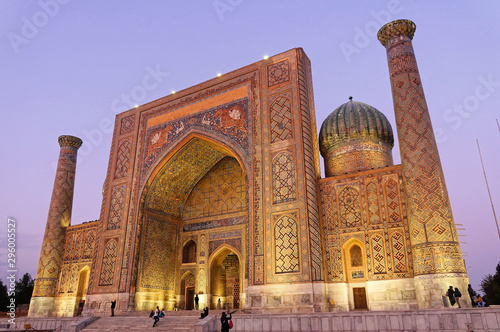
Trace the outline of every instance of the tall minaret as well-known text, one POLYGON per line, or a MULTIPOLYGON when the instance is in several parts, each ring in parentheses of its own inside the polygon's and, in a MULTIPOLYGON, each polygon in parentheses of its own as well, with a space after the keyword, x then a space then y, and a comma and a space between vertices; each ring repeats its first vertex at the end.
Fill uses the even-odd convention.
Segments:
POLYGON ((412 40, 416 26, 411 20, 397 20, 384 25, 378 32, 378 40, 386 47, 400 150, 404 186, 408 203, 408 215, 411 238, 411 247, 414 264, 415 283, 417 300, 420 308, 436 308, 443 307, 442 296, 450 285, 457 287, 463 291, 467 289, 468 280, 460 248, 438 151, 412 44, 412 40))
POLYGON ((71 223, 71 216, 73 197, 77 156, 77 151, 82 144, 82 140, 76 137, 64 135, 59 137, 60 152, 51 200, 41 252, 35 282, 33 294, 31 301, 29 315, 32 316, 51 316, 54 305, 54 297, 57 291, 57 282, 64 255, 65 235, 66 229, 71 223))

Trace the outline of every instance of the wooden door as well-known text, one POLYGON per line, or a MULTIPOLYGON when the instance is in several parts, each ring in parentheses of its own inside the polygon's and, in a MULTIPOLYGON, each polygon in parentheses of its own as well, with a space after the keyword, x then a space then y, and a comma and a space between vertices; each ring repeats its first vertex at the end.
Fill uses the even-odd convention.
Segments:
POLYGON ((357 310, 367 310, 366 289, 363 287, 359 288, 353 288, 354 305, 354 309, 357 310))
POLYGON ((193 287, 187 287, 186 290, 185 295, 186 293, 185 304, 185 310, 190 310, 194 309, 194 302, 195 288, 193 287))

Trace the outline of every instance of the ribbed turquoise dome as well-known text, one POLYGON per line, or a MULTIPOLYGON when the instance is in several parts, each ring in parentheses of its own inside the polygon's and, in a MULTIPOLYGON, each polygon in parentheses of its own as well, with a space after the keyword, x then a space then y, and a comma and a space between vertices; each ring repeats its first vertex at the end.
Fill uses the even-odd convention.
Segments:
POLYGON ((392 128, 386 117, 380 111, 364 103, 353 101, 351 96, 350 101, 335 109, 323 122, 319 135, 320 150, 325 162, 325 173, 327 177, 335 176, 391 166, 393 165, 392 152, 394 141, 392 128))
POLYGON ((336 109, 326 118, 321 127, 319 135, 319 143, 322 156, 324 156, 334 149, 356 142, 360 140, 376 143, 381 143, 391 148, 394 146, 394 138, 392 128, 385 115, 373 107, 364 103, 351 100, 336 109))

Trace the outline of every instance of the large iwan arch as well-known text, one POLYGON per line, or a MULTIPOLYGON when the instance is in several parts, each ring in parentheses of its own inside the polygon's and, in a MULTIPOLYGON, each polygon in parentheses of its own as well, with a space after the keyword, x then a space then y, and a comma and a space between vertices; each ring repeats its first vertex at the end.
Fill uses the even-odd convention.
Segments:
MULTIPOLYGON (((217 251, 219 261, 214 265, 219 269, 233 257, 231 253, 244 251, 241 238, 246 235, 245 229, 248 222, 248 188, 245 171, 231 149, 221 143, 197 134, 188 136, 163 157, 152 172, 144 188, 140 216, 141 228, 137 261, 138 265, 135 304, 137 310, 147 310, 158 305, 170 310, 176 305, 181 308, 191 308, 193 294, 199 294, 200 306, 207 305, 216 308, 211 296, 212 286, 209 282, 214 272, 209 260, 213 259, 213 250, 217 245, 235 242, 233 250, 217 251)), ((242 279, 240 269, 245 266, 240 256, 237 260, 237 295, 231 294, 229 298, 239 306, 242 279)))

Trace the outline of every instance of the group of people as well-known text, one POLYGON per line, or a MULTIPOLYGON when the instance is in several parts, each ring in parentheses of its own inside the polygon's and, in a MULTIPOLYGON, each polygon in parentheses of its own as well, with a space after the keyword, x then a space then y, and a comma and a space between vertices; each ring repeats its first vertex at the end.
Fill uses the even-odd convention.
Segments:
POLYGON ((446 293, 446 297, 447 295, 451 305, 452 306, 454 306, 456 302, 458 306, 458 308, 461 308, 460 301, 460 299, 462 295, 458 288, 453 288, 453 286, 449 286, 449 288, 446 293))
MULTIPOLYGON (((222 315, 220 319, 221 323, 221 332, 228 332, 232 327, 232 314, 238 310, 232 311, 232 313, 229 309, 225 312, 222 312, 222 315)), ((163 308, 160 312, 159 306, 157 306, 156 309, 151 311, 149 317, 154 319, 153 327, 156 327, 161 317, 165 316, 165 311, 163 308)), ((202 319, 208 316, 209 310, 208 306, 203 309, 199 318, 202 319)), ((194 299, 195 305, 195 309, 199 311, 199 298, 197 293, 194 299)), ((220 309, 221 301, 219 297, 217 305, 217 309, 220 309)), ((176 304, 173 310, 177 312, 178 308, 176 304)), ((114 304, 112 307, 112 312, 114 309, 114 304)))
POLYGON ((473 307, 484 307, 489 306, 483 300, 480 294, 476 294, 476 293, 472 288, 470 284, 468 286, 468 291, 471 301, 473 307))
MULTIPOLYGON (((446 295, 448 298, 451 305, 452 306, 454 306, 456 302, 458 306, 458 308, 461 308, 460 299, 462 295, 459 289, 455 287, 454 289, 453 286, 449 286, 449 288, 446 293, 446 295)), ((473 307, 482 307, 487 306, 486 304, 481 297, 480 294, 476 294, 476 293, 472 288, 470 284, 468 284, 468 290, 467 290, 473 307)))
POLYGON ((149 318, 153 318, 154 320, 153 327, 156 327, 158 322, 161 317, 165 316, 165 311, 163 308, 160 312, 159 307, 158 305, 155 310, 152 310, 149 316, 149 318))

